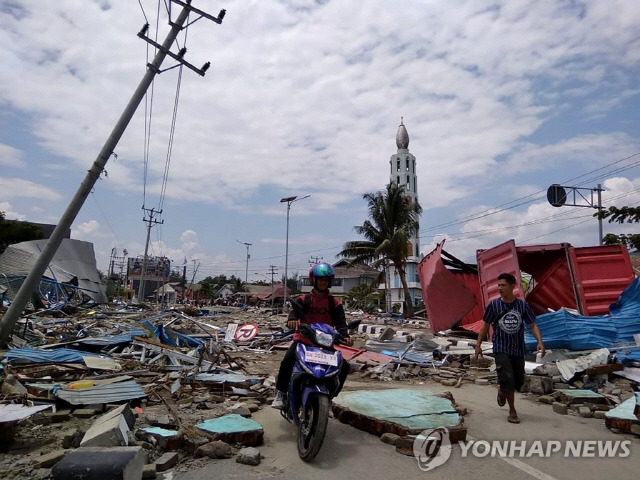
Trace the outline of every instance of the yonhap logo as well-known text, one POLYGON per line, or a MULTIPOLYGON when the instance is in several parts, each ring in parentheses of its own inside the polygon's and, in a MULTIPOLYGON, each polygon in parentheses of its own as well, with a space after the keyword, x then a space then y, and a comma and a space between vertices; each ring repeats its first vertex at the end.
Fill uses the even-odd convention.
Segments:
POLYGON ((449 433, 447 428, 443 428, 428 429, 421 432, 415 439, 413 445, 413 452, 418 462, 419 468, 424 471, 429 471, 447 462, 451 455, 452 450, 449 433))

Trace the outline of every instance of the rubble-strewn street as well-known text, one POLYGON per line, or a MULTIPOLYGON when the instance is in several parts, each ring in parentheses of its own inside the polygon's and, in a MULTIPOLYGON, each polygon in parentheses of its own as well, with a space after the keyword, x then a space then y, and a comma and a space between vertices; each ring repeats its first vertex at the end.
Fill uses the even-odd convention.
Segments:
MULTIPOLYGON (((66 478, 90 459, 95 470, 117 449, 127 446, 130 454, 122 454, 118 468, 139 469, 144 478, 157 478, 173 471, 175 478, 198 478, 196 472, 210 464, 227 471, 219 462, 240 463, 271 476, 274 459, 261 465, 261 447, 277 451, 278 436, 268 429, 276 422, 294 438, 293 428, 268 406, 274 395, 274 375, 291 337, 285 329, 285 317, 267 310, 230 308, 202 311, 190 308, 159 310, 122 305, 75 308, 73 313, 36 312, 23 318, 13 334, 12 347, 4 353, 1 410, 3 452, 0 457, 4 478, 66 478), (258 333, 252 338, 238 342, 235 333, 247 324, 258 333)), ((468 418, 479 406, 468 402, 470 391, 488 391, 479 396, 492 398, 495 387, 495 364, 489 354, 474 360, 474 340, 450 334, 432 335, 426 321, 407 321, 390 317, 356 316, 363 321, 351 335, 356 339, 355 347, 339 347, 352 366, 345 392, 333 402, 335 419, 369 432, 413 460, 412 444, 416 434, 433 423, 420 423, 420 416, 431 422, 435 412, 447 413, 453 423, 437 423, 461 434, 451 441, 467 440, 468 418), (357 390, 373 392, 372 402, 385 406, 380 413, 356 410, 347 401, 357 390), (414 408, 412 424, 404 424, 393 412, 405 405, 414 408), (376 400, 376 390, 390 394, 386 400, 376 400), (431 402, 441 397, 445 403, 431 402)), ((611 360, 610 350, 600 349, 586 354, 562 350, 550 351, 544 363, 527 362, 523 398, 537 404, 536 415, 572 417, 589 420, 591 427, 619 434, 640 435, 637 406, 638 370, 611 360)), ((492 399, 486 407, 495 420, 503 414, 492 399)), ((333 437, 339 428, 332 420, 327 437, 333 437)), ((525 414, 522 429, 528 432, 530 420, 525 414)))

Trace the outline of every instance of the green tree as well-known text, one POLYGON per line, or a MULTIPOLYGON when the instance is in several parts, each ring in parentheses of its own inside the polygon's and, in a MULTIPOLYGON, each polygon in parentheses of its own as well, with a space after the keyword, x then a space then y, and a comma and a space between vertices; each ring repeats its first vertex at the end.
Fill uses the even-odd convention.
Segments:
POLYGON ((0 212, 0 255, 4 252, 9 245, 25 241, 43 239, 43 232, 41 227, 30 223, 12 220, 6 220, 5 212, 0 212))
MULTIPOLYGON (((607 209, 601 210, 593 215, 600 219, 608 219, 608 223, 640 223, 640 207, 634 207, 624 206, 619 208, 612 206, 607 209)), ((633 233, 617 235, 610 233, 603 236, 603 243, 606 245, 621 244, 633 249, 640 250, 640 234, 633 234, 633 233)))
POLYGON ((362 226, 355 227, 356 233, 365 237, 365 240, 360 240, 347 242, 338 256, 346 259, 353 263, 362 263, 370 265, 375 268, 382 266, 388 261, 393 265, 401 281, 407 306, 407 313, 409 317, 413 316, 413 308, 407 282, 406 273, 407 258, 412 254, 410 240, 412 236, 418 232, 419 222, 419 216, 422 211, 421 206, 404 193, 404 188, 392 182, 382 191, 364 194, 363 199, 367 201, 369 219, 364 222, 362 226))
POLYGON ((380 294, 376 285, 377 284, 360 284, 350 289, 346 296, 346 302, 350 309, 361 309, 367 313, 375 313, 379 299, 380 301, 380 294))

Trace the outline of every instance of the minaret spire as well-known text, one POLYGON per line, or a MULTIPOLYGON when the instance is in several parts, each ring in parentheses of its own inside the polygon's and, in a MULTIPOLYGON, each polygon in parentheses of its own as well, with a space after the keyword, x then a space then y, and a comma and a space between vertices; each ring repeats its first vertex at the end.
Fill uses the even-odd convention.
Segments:
POLYGON ((396 144, 398 149, 402 149, 407 150, 409 145, 409 136, 405 126, 403 122, 403 117, 401 117, 401 122, 398 128, 396 139, 396 144))

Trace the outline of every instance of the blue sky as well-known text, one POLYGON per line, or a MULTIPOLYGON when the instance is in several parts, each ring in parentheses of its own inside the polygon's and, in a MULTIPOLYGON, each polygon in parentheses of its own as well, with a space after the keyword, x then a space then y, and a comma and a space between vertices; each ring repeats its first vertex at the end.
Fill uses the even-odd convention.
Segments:
MULTIPOLYGON (((357 238, 352 229, 366 218, 363 193, 382 189, 389 179, 389 157, 396 152, 395 133, 403 116, 418 164, 418 194, 423 207, 421 241, 423 254, 445 238, 448 252, 472 262, 476 251, 515 238, 518 244, 568 242, 579 246, 597 243, 597 222, 587 217, 591 210, 547 205, 543 192, 550 184, 570 181, 588 188, 603 183, 606 206, 640 203, 639 155, 640 70, 640 3, 627 1, 557 2, 422 1, 384 2, 281 0, 192 2, 215 15, 223 8, 228 12, 221 26, 201 19, 187 30, 187 61, 199 66, 210 60, 211 67, 204 78, 184 69, 161 226, 152 230, 152 253, 166 255, 177 264, 199 262, 198 277, 225 273, 244 277, 246 248, 237 241, 251 243, 250 279, 260 280, 272 264, 284 272, 286 205, 279 203, 280 197, 312 195, 291 207, 289 272, 306 272, 311 256, 333 261, 343 242, 357 238)), ((151 37, 165 38, 168 14, 161 1, 159 27, 156 32, 157 0, 136 2, 7 0, 0 4, 0 208, 9 217, 56 224, 144 73, 148 45, 135 36, 148 18, 151 37)), ((146 233, 141 206, 158 207, 179 69, 161 73, 154 84, 147 179, 144 187, 145 108, 142 104, 109 163, 73 226, 73 237, 94 242, 99 268, 106 269, 112 247, 142 254, 146 233)), ((638 227, 605 225, 605 232, 630 231, 638 227)))

